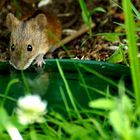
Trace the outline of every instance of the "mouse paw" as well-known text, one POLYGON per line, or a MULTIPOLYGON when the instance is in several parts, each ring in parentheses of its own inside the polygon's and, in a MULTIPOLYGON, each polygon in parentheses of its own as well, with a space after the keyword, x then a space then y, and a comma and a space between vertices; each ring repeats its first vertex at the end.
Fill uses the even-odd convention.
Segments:
POLYGON ((45 65, 45 62, 43 58, 44 54, 41 54, 37 56, 33 64, 35 65, 36 63, 37 67, 42 67, 43 65, 44 63, 45 65))

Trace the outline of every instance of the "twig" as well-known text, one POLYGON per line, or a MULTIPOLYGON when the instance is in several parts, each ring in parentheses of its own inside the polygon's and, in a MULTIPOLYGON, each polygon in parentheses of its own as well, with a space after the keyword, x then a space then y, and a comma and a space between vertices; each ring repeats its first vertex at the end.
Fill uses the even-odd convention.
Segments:
MULTIPOLYGON (((62 46, 63 46, 68 43, 80 36, 89 31, 91 29, 85 25, 83 25, 83 27, 75 33, 67 37, 62 40, 55 46, 50 49, 50 52, 52 52, 56 49, 61 47, 62 46)), ((95 24, 93 24, 92 23, 91 28, 95 27, 95 24)))

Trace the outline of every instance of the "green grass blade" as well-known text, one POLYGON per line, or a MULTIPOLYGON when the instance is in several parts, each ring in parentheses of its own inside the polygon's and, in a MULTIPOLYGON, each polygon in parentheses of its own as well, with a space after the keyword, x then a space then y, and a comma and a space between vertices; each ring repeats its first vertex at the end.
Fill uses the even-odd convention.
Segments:
MULTIPOLYGON (((109 83, 115 87, 118 87, 118 84, 111 79, 110 79, 103 75, 98 72, 97 71, 90 68, 81 64, 80 63, 80 67, 86 70, 91 73, 95 74, 95 75, 109 83)), ((126 88, 126 93, 127 93, 131 96, 133 97, 133 95, 131 91, 126 88)))
POLYGON ((69 106, 67 100, 65 96, 65 94, 62 87, 59 88, 63 101, 64 101, 64 104, 67 112, 70 119, 72 120, 72 119, 69 106))
POLYGON ((81 118, 80 114, 78 110, 74 101, 74 99, 71 91, 67 81, 65 77, 61 67, 57 59, 56 62, 61 76, 64 82, 66 89, 68 93, 68 95, 70 99, 72 105, 78 117, 81 118))
POLYGON ((8 93, 12 85, 18 83, 20 81, 18 79, 14 79, 10 81, 7 86, 4 94, 3 100, 1 102, 1 106, 3 107, 5 102, 7 98, 8 93))
POLYGON ((31 93, 31 90, 30 89, 27 81, 23 71, 21 71, 21 75, 23 80, 23 82, 26 88, 26 91, 29 93, 31 93))
POLYGON ((91 27, 92 23, 92 19, 89 11, 88 10, 87 5, 86 7, 86 2, 83 0, 79 0, 79 2, 82 12, 82 16, 83 20, 88 27, 89 27, 90 31, 90 35, 92 35, 92 28, 91 27))
POLYGON ((130 62, 131 68, 131 74, 132 76, 133 84, 135 95, 137 106, 138 107, 140 107, 140 87, 139 89, 140 85, 140 70, 138 56, 138 48, 136 44, 136 37, 135 28, 135 24, 132 12, 131 5, 131 4, 130 0, 123 0, 123 3, 122 1, 125 17, 125 26, 128 42, 128 48, 129 48, 128 50, 130 62))

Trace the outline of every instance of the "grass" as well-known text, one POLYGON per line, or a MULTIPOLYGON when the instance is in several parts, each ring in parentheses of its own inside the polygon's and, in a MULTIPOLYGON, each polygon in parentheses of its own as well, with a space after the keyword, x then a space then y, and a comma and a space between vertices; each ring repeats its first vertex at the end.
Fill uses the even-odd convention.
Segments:
POLYGON ((59 62, 58 64, 58 60, 57 62, 56 60, 58 68, 62 78, 66 87, 66 89, 68 93, 70 99, 73 107, 78 117, 81 118, 80 114, 75 104, 73 97, 73 95, 68 84, 66 79, 65 78, 64 74, 61 68, 59 62))
MULTIPOLYGON (((125 86, 124 80, 120 79, 119 83, 116 83, 110 79, 104 76, 98 72, 82 65, 81 64, 81 68, 90 73, 97 76, 103 80, 118 88, 118 96, 113 96, 110 92, 110 87, 108 86, 104 92, 91 86, 87 85, 82 74, 81 70, 78 70, 80 79, 84 88, 90 99, 89 105, 90 109, 82 108, 79 111, 79 107, 76 102, 70 86, 66 78, 62 68, 58 61, 56 60, 59 71, 67 92, 68 96, 66 97, 65 91, 61 85, 59 89, 64 103, 67 114, 67 116, 64 116, 58 112, 53 110, 49 111, 45 116, 45 123, 37 123, 33 124, 25 125, 20 124, 14 111, 12 115, 9 115, 4 107, 6 99, 12 100, 12 98, 7 98, 9 91, 14 84, 21 81, 15 79, 11 80, 8 84, 5 90, 4 96, 1 102, 0 112, 1 116, 0 123, 0 139, 8 140, 11 139, 15 140, 14 137, 18 138, 18 140, 29 140, 43 140, 50 139, 48 140, 63 139, 74 140, 78 139, 83 140, 83 139, 90 140, 94 139, 97 140, 113 140, 111 139, 120 140, 140 140, 140 128, 139 117, 140 113, 139 109, 140 105, 140 94, 139 90, 140 84, 140 74, 139 61, 137 56, 138 52, 136 41, 135 24, 131 8, 136 9, 130 5, 132 5, 129 0, 123 0, 123 3, 122 3, 125 16, 125 25, 126 33, 128 41, 129 52, 130 66, 133 84, 134 90, 134 96, 125 86), (91 100, 90 93, 89 91, 95 91, 102 95, 100 99, 91 100), (67 99, 68 97, 69 99, 73 109, 70 108, 67 99)), ((83 16, 86 22, 90 25, 91 20, 89 14, 85 5, 84 1, 79 1, 82 8, 83 16)), ((24 75, 22 70, 21 76, 23 79, 24 85, 28 92, 31 92, 24 75)))
POLYGON ((140 69, 138 55, 138 48, 136 44, 137 41, 136 40, 137 36, 136 38, 135 25, 135 24, 132 12, 131 6, 131 2, 129 0, 127 1, 128 0, 123 0, 123 6, 125 17, 125 25, 126 33, 128 41, 128 45, 129 49, 128 50, 131 68, 131 71, 133 83, 135 95, 135 97, 138 109, 140 106, 140 94, 139 90, 140 84, 140 72, 139 74, 140 69))
POLYGON ((89 28, 90 30, 90 35, 92 35, 92 29, 91 31, 92 27, 91 29, 92 20, 89 10, 88 10, 85 2, 83 1, 85 0, 79 0, 79 2, 82 12, 82 16, 85 23, 89 28))

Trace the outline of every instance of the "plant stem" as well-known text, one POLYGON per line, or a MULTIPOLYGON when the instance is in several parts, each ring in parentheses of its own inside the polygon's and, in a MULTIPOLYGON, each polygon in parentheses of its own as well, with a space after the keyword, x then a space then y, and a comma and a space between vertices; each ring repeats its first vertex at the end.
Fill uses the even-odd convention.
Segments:
POLYGON ((138 57, 138 48, 136 44, 136 39, 135 24, 132 12, 132 9, 130 0, 124 0, 122 1, 125 17, 125 25, 126 33, 128 41, 128 52, 130 61, 131 71, 132 78, 134 91, 135 93, 135 95, 137 107, 140 107, 140 69, 138 57))

